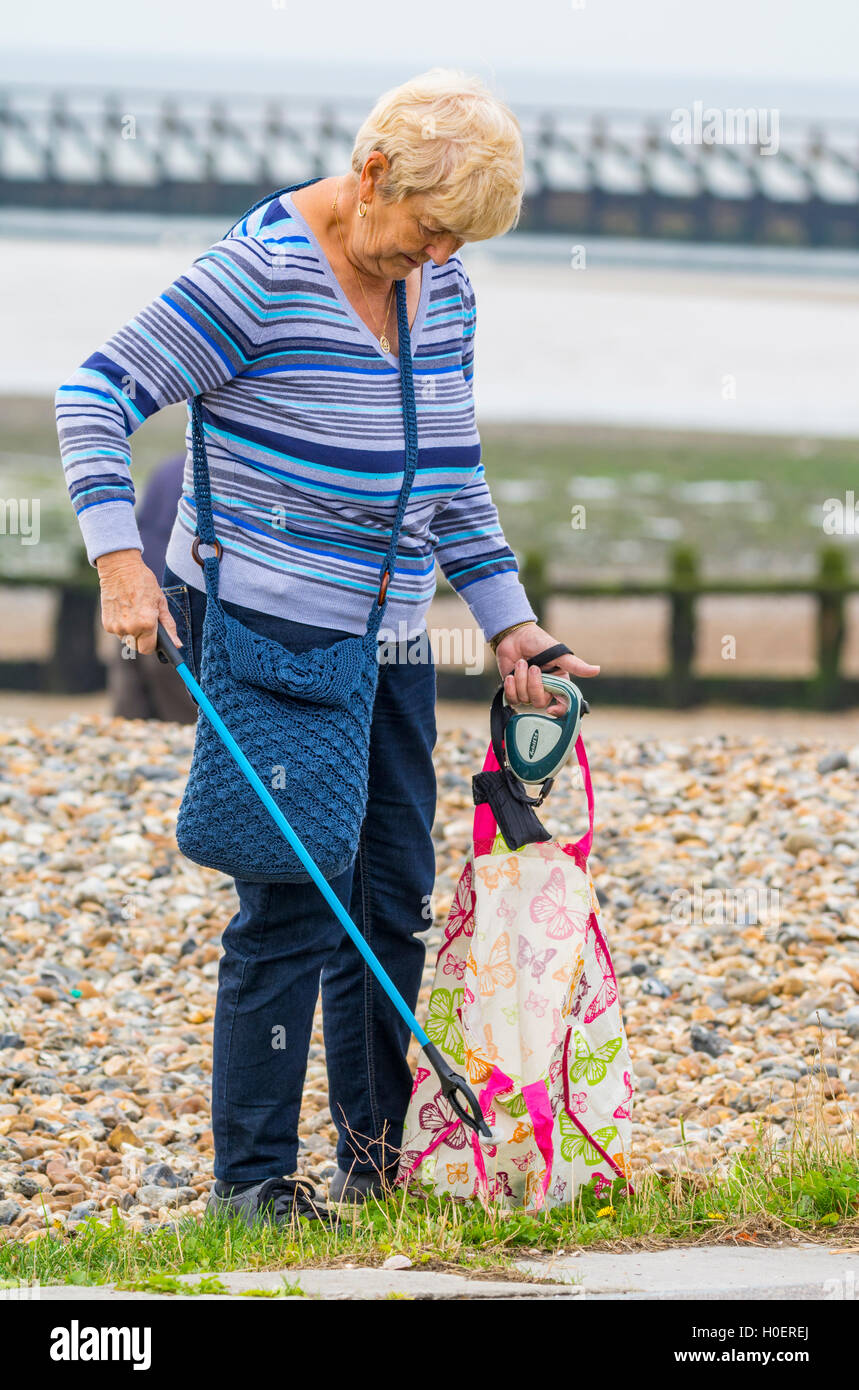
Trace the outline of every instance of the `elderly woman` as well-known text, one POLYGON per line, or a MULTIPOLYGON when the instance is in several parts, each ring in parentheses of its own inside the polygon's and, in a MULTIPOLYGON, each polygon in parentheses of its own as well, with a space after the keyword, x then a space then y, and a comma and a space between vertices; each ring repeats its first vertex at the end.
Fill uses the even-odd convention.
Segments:
MULTIPOLYGON (((128 436, 163 406, 203 392, 215 523, 221 544, 220 595, 227 613, 292 650, 302 651, 364 632, 403 476, 404 436, 400 401, 395 281, 405 280, 418 416, 419 456, 388 595, 384 635, 399 634, 401 658, 382 664, 370 735, 369 801, 355 864, 332 885, 411 1007, 419 995, 434 874, 435 673, 424 630, 436 560, 492 644, 511 700, 549 707, 539 669, 527 660, 558 641, 536 624, 484 478, 472 396, 475 298, 458 250, 465 244, 503 234, 517 222, 523 190, 523 150, 518 122, 478 80, 438 68, 383 95, 357 133, 350 169, 265 201, 93 354, 56 393, 58 429, 67 481, 91 562, 99 569, 103 627, 152 654, 160 620, 196 675, 200 667, 206 584, 191 551, 196 519, 189 424, 184 485, 161 580, 144 565, 134 515, 128 436)), ((212 1101, 216 1180, 208 1206, 250 1219, 333 1218, 309 1182, 296 1178, 299 1115, 313 1019, 321 985, 331 1115, 338 1133, 334 1199, 385 1191, 394 1172, 411 1085, 407 1030, 313 884, 236 882, 239 908, 224 931, 215 1018, 212 1101)), ((555 666, 580 677, 596 675, 599 667, 566 655, 555 666)))

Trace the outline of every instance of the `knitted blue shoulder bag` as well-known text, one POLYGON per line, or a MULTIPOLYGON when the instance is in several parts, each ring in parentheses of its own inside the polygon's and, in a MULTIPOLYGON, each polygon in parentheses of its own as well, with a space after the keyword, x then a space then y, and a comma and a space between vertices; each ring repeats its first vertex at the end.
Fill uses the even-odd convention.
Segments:
MULTIPOLYGON (((218 596, 218 576, 222 547, 214 531, 209 473, 204 440, 202 394, 190 400, 197 533, 191 550, 204 572, 207 596, 203 630, 200 684, 298 836, 327 879, 335 878, 354 862, 367 803, 370 727, 379 674, 378 633, 387 603, 388 582, 394 572, 399 535, 417 464, 417 427, 405 283, 396 281, 398 335, 405 446, 404 477, 378 587, 364 635, 337 640, 330 646, 297 653, 247 627, 225 611, 218 596), (200 557, 200 543, 217 553, 200 557)), ((308 882, 310 877, 202 713, 198 718, 192 761, 177 819, 176 836, 179 849, 190 860, 243 880, 259 882, 308 882)))

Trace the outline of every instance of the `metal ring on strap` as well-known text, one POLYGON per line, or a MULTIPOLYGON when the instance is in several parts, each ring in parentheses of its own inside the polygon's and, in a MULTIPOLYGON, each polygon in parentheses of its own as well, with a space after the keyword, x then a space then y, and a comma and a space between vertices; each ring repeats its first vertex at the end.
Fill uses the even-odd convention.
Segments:
MULTIPOLYGON (((199 554, 200 536, 195 536, 192 542, 191 551, 192 557, 202 569, 204 561, 199 554)), ((216 538, 212 543, 215 548, 215 557, 219 562, 222 556, 223 548, 221 542, 216 538)), ((203 557, 207 559, 213 557, 203 557)), ((207 541, 202 543, 209 544, 207 541)))
POLYGON ((380 583, 377 598, 377 603, 380 607, 384 603, 387 592, 390 579, 390 571, 385 567, 380 583))

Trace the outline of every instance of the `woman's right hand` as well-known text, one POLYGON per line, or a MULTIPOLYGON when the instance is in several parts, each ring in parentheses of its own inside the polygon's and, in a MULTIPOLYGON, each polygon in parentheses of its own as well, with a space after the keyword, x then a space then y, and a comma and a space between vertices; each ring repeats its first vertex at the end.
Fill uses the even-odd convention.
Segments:
POLYGON ((104 630, 121 638, 134 638, 135 649, 142 654, 154 653, 157 643, 157 624, 161 622, 177 648, 182 646, 167 601, 153 572, 144 564, 141 551, 135 548, 107 553, 95 559, 101 587, 101 617, 104 630))

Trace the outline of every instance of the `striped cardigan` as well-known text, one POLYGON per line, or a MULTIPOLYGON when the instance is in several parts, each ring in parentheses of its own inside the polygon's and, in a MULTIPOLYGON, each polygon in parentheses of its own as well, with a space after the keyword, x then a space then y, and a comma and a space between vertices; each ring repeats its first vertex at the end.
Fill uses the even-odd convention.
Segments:
MULTIPOLYGON (((203 410, 216 530, 224 548, 219 575, 222 599, 297 621, 359 633, 365 630, 403 476, 404 438, 398 363, 354 312, 307 222, 286 194, 270 199, 195 260, 193 265, 92 354, 55 392, 57 427, 66 481, 91 563, 106 552, 142 546, 135 519, 129 438, 146 419, 167 404, 204 392, 203 410)), ((533 615, 485 480, 472 396, 475 301, 471 283, 458 255, 441 265, 424 264, 419 305, 411 331, 420 454, 389 590, 384 628, 402 636, 421 632, 435 587, 435 559, 487 636, 533 615)), ((195 512, 189 411, 183 491, 167 550, 167 564, 184 582, 204 590, 203 574, 191 556, 195 512)))

